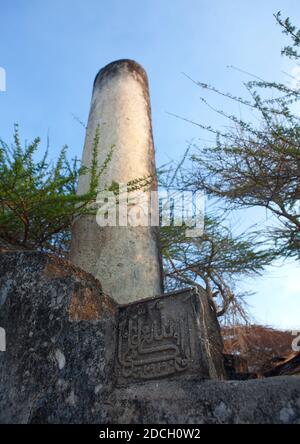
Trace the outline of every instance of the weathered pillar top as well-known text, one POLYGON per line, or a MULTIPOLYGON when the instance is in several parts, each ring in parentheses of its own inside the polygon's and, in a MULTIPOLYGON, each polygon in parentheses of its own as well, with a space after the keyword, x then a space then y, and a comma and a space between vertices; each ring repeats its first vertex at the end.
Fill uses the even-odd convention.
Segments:
POLYGON ((100 69, 95 78, 94 83, 94 87, 100 87, 103 82, 117 75, 126 71, 135 75, 138 80, 143 84, 146 89, 148 89, 148 78, 146 72, 142 66, 134 60, 128 59, 121 59, 112 62, 108 64, 104 67, 100 69))

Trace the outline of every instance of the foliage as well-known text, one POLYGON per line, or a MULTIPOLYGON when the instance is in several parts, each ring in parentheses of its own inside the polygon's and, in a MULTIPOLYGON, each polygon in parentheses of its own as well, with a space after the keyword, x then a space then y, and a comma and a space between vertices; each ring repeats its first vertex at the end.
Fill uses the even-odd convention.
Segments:
POLYGON ((94 210, 92 204, 96 200, 98 180, 106 168, 112 156, 113 146, 103 165, 98 170, 97 159, 97 151, 99 143, 99 129, 97 129, 94 140, 92 164, 90 168, 80 167, 78 160, 68 161, 66 156, 67 146, 63 147, 55 164, 51 163, 48 158, 48 146, 41 160, 34 160, 41 143, 40 138, 36 138, 32 143, 23 147, 20 140, 18 125, 15 125, 14 141, 11 147, 0 139, 0 239, 20 247, 56 253, 60 255, 67 255, 70 239, 70 227, 75 217, 86 214, 92 214, 94 210), (79 177, 84 174, 90 174, 90 186, 88 192, 79 196, 75 193, 79 177))
MULTIPOLYGON (((226 203, 226 208, 237 209, 256 207, 266 208, 272 216, 268 228, 257 231, 257 236, 264 236, 266 241, 271 241, 275 252, 279 256, 300 258, 300 119, 296 112, 300 97, 300 89, 287 84, 263 80, 254 75, 255 79, 244 84, 250 98, 245 99, 219 90, 213 86, 199 82, 194 82, 203 89, 227 98, 248 109, 255 118, 244 119, 239 116, 214 108, 203 98, 203 102, 212 108, 229 122, 229 129, 223 130, 193 122, 200 127, 215 135, 217 141, 211 146, 199 147, 192 156, 193 166, 192 175, 186 176, 185 185, 198 189, 204 189, 208 195, 226 203)), ((281 54, 293 59, 299 60, 300 32, 291 23, 289 18, 283 20, 279 12, 275 16, 277 22, 292 40, 292 45, 284 48, 281 54)))
POLYGON ((266 265, 270 264, 273 254, 260 249, 258 244, 245 234, 234 237, 230 230, 224 226, 219 219, 206 216, 204 233, 201 237, 189 238, 185 236, 185 226, 179 227, 161 227, 161 240, 164 262, 166 285, 168 289, 174 289, 186 286, 202 285, 207 291, 215 306, 218 316, 230 313, 231 318, 242 320, 247 320, 247 313, 244 299, 247 294, 235 291, 236 282, 250 276, 259 275, 266 265))

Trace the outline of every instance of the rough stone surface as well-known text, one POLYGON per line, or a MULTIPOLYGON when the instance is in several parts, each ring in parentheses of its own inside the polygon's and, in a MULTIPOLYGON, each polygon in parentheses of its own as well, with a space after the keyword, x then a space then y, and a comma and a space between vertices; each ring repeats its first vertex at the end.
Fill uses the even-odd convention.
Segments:
MULTIPOLYGON (((108 65, 101 70, 95 79, 82 160, 82 164, 91 167, 95 133, 99 125, 100 131, 100 143, 98 155, 99 169, 104 163, 113 144, 114 146, 112 157, 104 172, 100 177, 98 187, 100 191, 110 186, 112 182, 126 184, 137 179, 152 178, 152 182, 142 195, 149 210, 151 203, 151 192, 157 189, 154 149, 152 131, 151 114, 147 75, 141 66, 132 60, 119 60, 108 65)), ((158 242, 158 227, 150 225, 150 211, 142 211, 137 194, 130 192, 129 214, 142 215, 136 226, 131 226, 123 221, 117 226, 98 226, 95 216, 84 216, 75 221, 72 230, 72 239, 70 259, 73 263, 100 279, 104 289, 117 303, 126 303, 160 294, 162 289, 161 261, 158 242)), ((89 173, 80 177, 77 192, 81 194, 88 191, 90 182, 89 173)), ((154 201, 153 213, 158 215, 158 203, 154 201)))
POLYGON ((243 381, 187 381, 173 381, 163 380, 159 382, 151 382, 133 385, 115 390, 110 397, 111 405, 109 416, 113 422, 121 423, 168 424, 235 424, 242 423, 273 424, 277 423, 300 424, 300 376, 295 376, 243 381))
MULTIPOLYGON (((30 252, 15 252, 0 254, 0 327, 6 330, 6 352, 0 352, 0 423, 172 423, 300 423, 300 376, 268 378, 259 380, 237 381, 204 380, 196 377, 190 378, 170 376, 152 380, 126 381, 118 379, 115 364, 115 347, 118 335, 118 321, 130 320, 134 315, 133 304, 119 309, 113 301, 103 293, 100 283, 90 275, 64 261, 40 253, 30 252)), ((135 305, 141 306, 144 302, 135 305)))
POLYGON ((98 421, 107 421, 103 400, 112 383, 110 375, 114 360, 114 348, 107 346, 107 341, 114 341, 116 305, 111 299, 103 294, 99 282, 91 276, 65 262, 40 253, 21 252, 0 254, 0 326, 6 330, 6 352, 0 352, 0 423, 16 423, 89 422, 93 409, 98 412, 97 417, 98 421))

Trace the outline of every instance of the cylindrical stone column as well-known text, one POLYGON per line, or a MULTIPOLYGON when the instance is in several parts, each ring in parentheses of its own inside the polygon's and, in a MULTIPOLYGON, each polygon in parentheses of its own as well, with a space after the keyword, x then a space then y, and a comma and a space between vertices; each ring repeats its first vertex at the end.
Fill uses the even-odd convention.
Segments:
MULTIPOLYGON (((154 179, 146 191, 148 201, 150 201, 150 191, 156 190, 157 184, 156 180, 154 150, 152 133, 150 104, 147 75, 142 67, 132 60, 118 60, 101 69, 95 79, 82 161, 84 166, 91 167, 94 138, 98 127, 100 131, 100 138, 98 156, 98 169, 102 166, 109 153, 111 146, 115 146, 112 157, 99 181, 98 188, 102 190, 113 182, 125 183, 151 175, 154 179)), ((150 226, 98 226, 95 216, 82 216, 75 221, 72 228, 72 237, 70 258, 73 263, 92 274, 100 280, 104 291, 119 303, 126 303, 149 297, 154 297, 162 292, 162 281, 161 264, 158 241, 158 227, 150 226)), ((78 194, 87 193, 91 177, 87 174, 79 178, 78 194)))

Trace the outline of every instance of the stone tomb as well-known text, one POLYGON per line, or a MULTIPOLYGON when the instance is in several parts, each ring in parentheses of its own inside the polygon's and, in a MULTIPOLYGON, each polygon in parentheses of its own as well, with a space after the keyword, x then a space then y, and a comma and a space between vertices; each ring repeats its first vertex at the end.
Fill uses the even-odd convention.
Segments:
POLYGON ((0 423, 141 423, 145 424, 166 423, 300 423, 300 377, 273 378, 245 381, 222 381, 222 365, 221 342, 217 323, 204 292, 191 290, 119 306, 103 293, 100 283, 90 275, 62 260, 37 252, 7 252, 0 255, 0 326, 6 333, 6 351, 0 352, 0 423))

